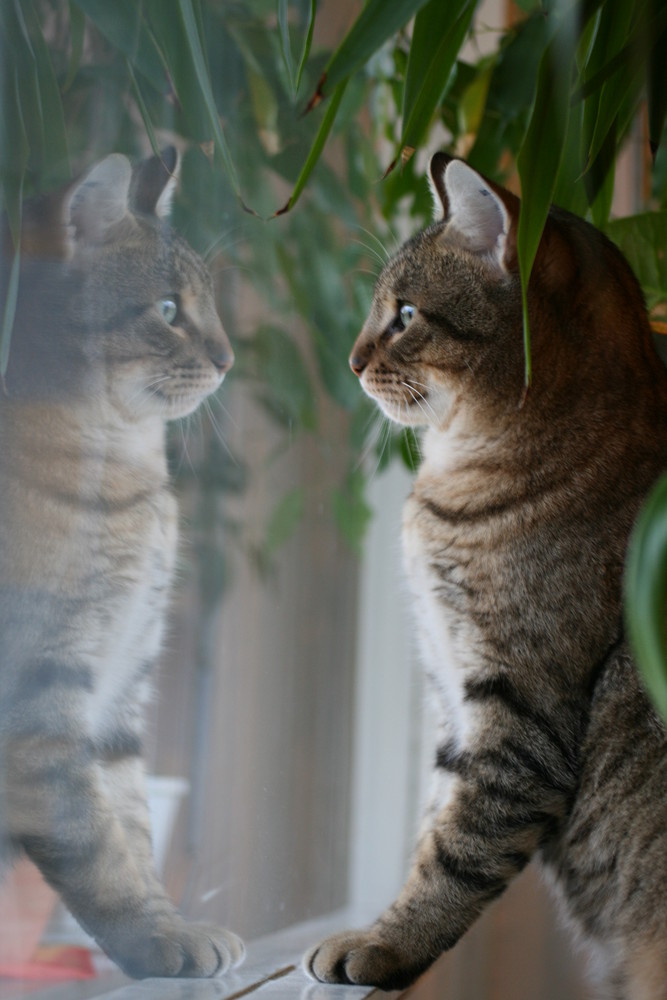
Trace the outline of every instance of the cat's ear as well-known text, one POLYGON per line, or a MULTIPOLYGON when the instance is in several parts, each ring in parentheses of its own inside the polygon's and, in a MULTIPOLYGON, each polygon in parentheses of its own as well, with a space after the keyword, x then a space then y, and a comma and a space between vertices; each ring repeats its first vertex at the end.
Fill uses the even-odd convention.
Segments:
POLYGON ((90 242, 98 242, 104 239, 107 230, 121 220, 128 211, 128 196, 132 171, 129 162, 126 157, 120 154, 112 154, 97 164, 78 182, 68 191, 64 205, 64 221, 73 231, 75 239, 90 242))
POLYGON ((180 159, 176 147, 170 146, 161 151, 160 155, 151 157, 137 165, 133 171, 130 195, 130 203, 134 211, 144 214, 165 218, 170 214, 172 201, 178 182, 180 167, 180 159))
POLYGON ((450 158, 444 154, 438 153, 432 158, 430 170, 430 182, 436 205, 436 218, 446 218, 448 224, 444 235, 448 243, 458 245, 497 264, 503 270, 507 269, 511 242, 513 248, 514 200, 518 210, 518 200, 508 192, 503 192, 505 197, 501 197, 499 190, 489 183, 463 161, 450 158))

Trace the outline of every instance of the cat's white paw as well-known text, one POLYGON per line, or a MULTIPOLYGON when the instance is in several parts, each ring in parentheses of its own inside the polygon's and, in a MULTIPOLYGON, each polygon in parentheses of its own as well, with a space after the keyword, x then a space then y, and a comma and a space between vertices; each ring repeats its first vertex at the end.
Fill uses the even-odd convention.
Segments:
POLYGON ((375 986, 385 990, 402 989, 411 984, 424 969, 416 966, 396 949, 381 940, 377 934, 370 930, 337 934, 326 939, 308 951, 303 960, 303 966, 307 974, 321 982, 375 986))
POLYGON ((179 920, 159 928, 143 938, 139 936, 124 954, 113 956, 126 973, 136 978, 165 977, 210 978, 222 975, 231 968, 240 964, 245 955, 245 948, 240 938, 231 932, 213 925, 190 923, 179 920))

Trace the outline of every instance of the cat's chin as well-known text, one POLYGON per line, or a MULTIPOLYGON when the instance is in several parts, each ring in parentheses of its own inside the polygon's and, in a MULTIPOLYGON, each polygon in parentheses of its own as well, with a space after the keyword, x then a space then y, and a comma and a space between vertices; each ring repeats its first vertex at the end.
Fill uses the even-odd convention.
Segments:
POLYGON ((405 427, 431 427, 437 425, 436 414, 432 407, 428 408, 433 412, 429 413, 424 405, 420 406, 415 403, 381 398, 368 393, 381 410, 385 416, 393 422, 405 427))
POLYGON ((212 393, 202 393, 195 396, 179 396, 171 398, 164 398, 160 410, 161 414, 165 420, 171 420, 184 418, 194 413, 203 402, 212 393))

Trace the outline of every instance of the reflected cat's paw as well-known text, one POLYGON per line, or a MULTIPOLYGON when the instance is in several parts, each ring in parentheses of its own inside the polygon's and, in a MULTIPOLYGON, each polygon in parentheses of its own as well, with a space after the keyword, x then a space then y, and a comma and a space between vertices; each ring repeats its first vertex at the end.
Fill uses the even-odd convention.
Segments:
POLYGON ((188 923, 184 920, 176 920, 153 931, 146 938, 138 937, 121 956, 112 955, 126 973, 135 978, 166 977, 209 978, 220 976, 241 962, 245 955, 245 948, 240 938, 231 932, 213 925, 188 923))
POLYGON ((385 990, 402 989, 411 984, 424 969, 417 968, 395 948, 382 941, 377 934, 370 930, 357 932, 346 932, 329 937, 306 953, 303 960, 303 966, 308 975, 320 982, 375 986, 385 990))

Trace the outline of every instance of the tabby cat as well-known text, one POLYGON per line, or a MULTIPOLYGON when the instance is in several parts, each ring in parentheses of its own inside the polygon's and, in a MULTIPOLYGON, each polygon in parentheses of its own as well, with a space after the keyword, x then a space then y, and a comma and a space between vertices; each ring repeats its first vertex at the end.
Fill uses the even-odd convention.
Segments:
POLYGON ((126 972, 134 976, 215 976, 242 958, 243 947, 237 936, 216 927, 186 923, 164 892, 153 865, 141 756, 143 706, 150 694, 150 673, 159 650, 177 543, 176 504, 167 479, 165 421, 186 415, 220 385, 234 358, 216 311, 211 279, 202 260, 162 220, 169 208, 178 159, 172 148, 133 169, 124 155, 110 155, 61 195, 44 198, 25 208, 19 298, 8 368, 0 407, 0 862, 25 850, 82 925, 126 972))
POLYGON ((364 389, 390 418, 407 426, 424 425, 423 458, 403 519, 404 560, 414 595, 422 652, 439 716, 433 791, 411 870, 398 899, 369 929, 332 936, 307 953, 304 966, 316 980, 403 988, 457 940, 533 857, 548 872, 577 934, 590 948, 609 997, 649 1000, 667 997, 667 735, 640 685, 622 625, 621 581, 628 534, 647 490, 667 465, 667 376, 655 352, 639 286, 621 254, 592 226, 562 210, 552 208, 535 262, 528 298, 533 344, 533 387, 523 400, 522 309, 516 245, 519 199, 485 180, 463 162, 436 153, 430 170, 438 221, 406 243, 379 276, 369 317, 354 346, 350 362, 364 389))

